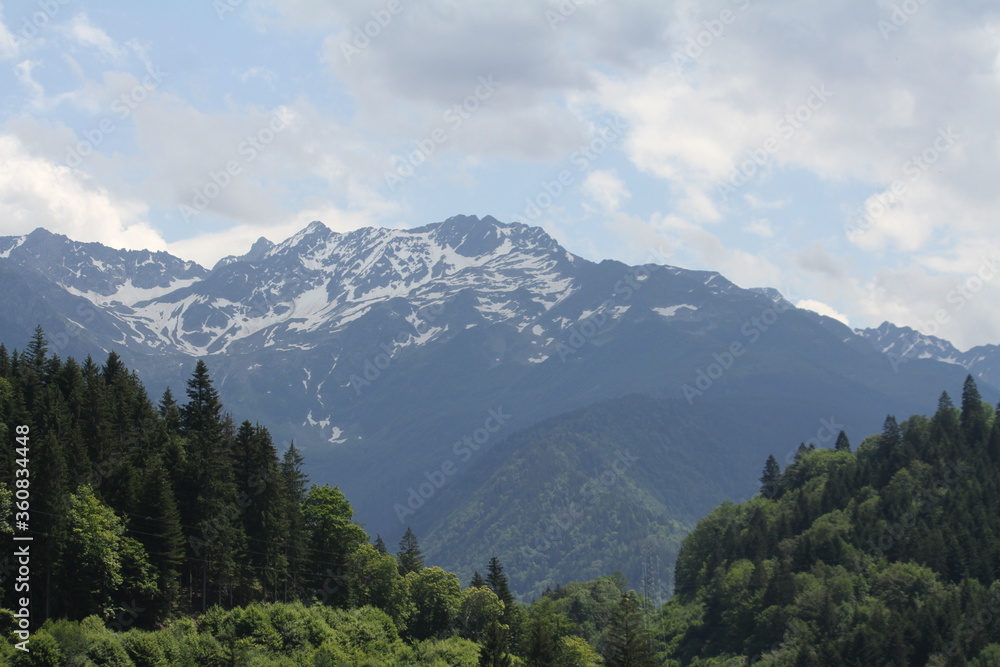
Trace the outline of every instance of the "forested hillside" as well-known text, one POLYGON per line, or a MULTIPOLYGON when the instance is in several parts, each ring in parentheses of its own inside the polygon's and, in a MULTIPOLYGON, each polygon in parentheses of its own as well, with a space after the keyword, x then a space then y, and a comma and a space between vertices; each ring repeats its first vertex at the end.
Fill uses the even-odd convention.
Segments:
POLYGON ((970 377, 965 383, 960 409, 943 393, 934 417, 915 416, 901 423, 888 416, 881 434, 867 438, 853 453, 845 436, 832 451, 803 448, 784 472, 772 457, 765 463, 760 495, 740 505, 724 504, 703 519, 683 543, 675 572, 676 596, 658 612, 657 633, 668 665, 970 665, 984 667, 1000 663, 1000 422, 970 377))
POLYGON ((248 421, 237 422, 224 410, 205 363, 196 363, 182 397, 168 391, 154 405, 138 377, 112 351, 104 361, 64 359, 49 353, 44 332, 40 329, 22 352, 0 345, 0 507, 4 536, 0 663, 19 665, 501 665, 524 664, 592 665, 650 653, 649 634, 636 634, 648 604, 625 591, 623 579, 613 577, 567 587, 528 607, 514 601, 502 563, 492 557, 464 588, 456 575, 425 564, 417 537, 409 530, 392 555, 380 537, 370 540, 340 489, 310 484, 302 472, 302 457, 292 443, 281 457, 265 426, 248 421), (22 577, 13 548, 30 544, 30 573, 22 577), (22 608, 30 612, 30 628, 18 624, 22 608))
POLYGON ((559 583, 602 576, 619 569, 631 584, 653 599, 663 601, 671 595, 673 567, 681 539, 723 498, 737 496, 742 482, 736 458, 719 437, 719 429, 707 430, 687 403, 630 395, 564 414, 515 433, 483 456, 482 462, 429 502, 456 508, 447 514, 417 511, 411 519, 424 536, 426 553, 463 575, 463 563, 477 563, 495 554, 511 565, 511 587, 531 599, 559 583))

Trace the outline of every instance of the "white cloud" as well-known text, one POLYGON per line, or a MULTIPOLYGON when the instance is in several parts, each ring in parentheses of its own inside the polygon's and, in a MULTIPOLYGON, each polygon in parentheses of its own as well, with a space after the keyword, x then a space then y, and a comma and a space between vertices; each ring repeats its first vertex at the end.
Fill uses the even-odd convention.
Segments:
POLYGON ((617 210, 622 202, 631 196, 624 183, 613 170, 597 170, 589 173, 584 181, 582 186, 585 194, 598 204, 606 211, 612 212, 617 210))
POLYGON ((85 12, 81 12, 73 17, 63 28, 68 37, 82 46, 95 48, 108 57, 116 59, 124 55, 124 50, 113 41, 100 27, 93 24, 85 12))
POLYGON ((804 299, 799 301, 795 305, 799 308, 809 310, 817 313, 837 320, 850 327, 848 316, 838 312, 826 303, 811 299, 804 299))
POLYGON ((0 59, 12 59, 18 56, 20 51, 20 47, 17 38, 9 29, 4 21, 4 7, 0 3, 0 59))
POLYGON ((765 218, 755 218, 746 225, 744 226, 744 230, 763 238, 772 238, 775 234, 774 227, 771 221, 765 218))
POLYGON ((241 255, 247 252, 255 241, 262 236, 275 243, 279 243, 304 228, 312 221, 319 220, 334 231, 343 233, 366 226, 375 226, 374 222, 364 214, 340 211, 331 207, 324 207, 306 210, 266 224, 238 224, 223 230, 203 233, 169 244, 167 249, 170 253, 187 260, 195 261, 204 266, 210 268, 221 258, 231 255, 241 255))
POLYGON ((59 166, 29 154, 19 140, 11 135, 0 135, 0 162, 5 166, 0 172, 0 234, 26 234, 39 226, 81 241, 97 241, 113 247, 144 248, 158 251, 165 248, 162 237, 146 223, 147 206, 139 202, 115 197, 103 188, 95 185, 81 173, 59 166))

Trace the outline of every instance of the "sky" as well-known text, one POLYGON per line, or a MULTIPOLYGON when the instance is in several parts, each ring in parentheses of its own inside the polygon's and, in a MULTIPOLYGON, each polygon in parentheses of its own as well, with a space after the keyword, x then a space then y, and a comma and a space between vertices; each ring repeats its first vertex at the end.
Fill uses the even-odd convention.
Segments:
POLYGON ((316 219, 341 232, 368 226, 411 228, 463 213, 539 225, 580 257, 718 271, 741 287, 774 286, 795 303, 861 328, 887 320, 948 339, 961 349, 1000 341, 1000 7, 993 1, 630 0, 508 0, 500 3, 447 0, 207 0, 141 4, 107 0, 8 0, 0 4, 0 235, 26 234, 37 227, 114 247, 163 250, 210 267, 222 256, 245 253, 259 236, 279 242, 316 219))

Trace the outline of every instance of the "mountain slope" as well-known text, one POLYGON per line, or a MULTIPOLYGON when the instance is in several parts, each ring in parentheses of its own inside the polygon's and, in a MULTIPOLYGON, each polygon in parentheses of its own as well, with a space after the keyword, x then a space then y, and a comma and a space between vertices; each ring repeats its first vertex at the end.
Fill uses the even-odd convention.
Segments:
POLYGON ((415 485, 411 494, 394 507, 398 517, 424 531, 423 547, 429 558, 452 565, 462 576, 472 576, 471 564, 487 562, 494 554, 507 564, 513 590, 533 598, 550 586, 622 571, 632 582, 640 582, 644 562, 657 577, 656 590, 664 600, 671 591, 670 571, 682 536, 717 500, 737 493, 736 472, 718 463, 727 461, 727 448, 709 435, 682 405, 635 395, 612 400, 555 417, 515 434, 483 456, 482 462, 436 497, 423 498, 430 488, 415 485), (452 509, 425 529, 430 513, 420 514, 425 502, 441 503, 452 509))
MULTIPOLYGON (((456 443, 480 433, 493 410, 510 415, 448 479, 449 485, 485 462, 488 451, 516 431, 553 416, 633 393, 678 401, 705 430, 723 413, 737 427, 721 433, 736 463, 757 469, 761 453, 824 435, 823 420, 843 421, 850 434, 875 429, 886 411, 908 416, 934 397, 937 388, 961 381, 965 368, 924 358, 894 369, 890 358, 838 323, 836 327, 790 305, 774 292, 742 289, 716 273, 650 265, 630 267, 616 261, 591 262, 569 254, 540 228, 465 215, 409 230, 362 229, 341 235, 316 222, 279 244, 260 239, 248 253, 227 257, 209 271, 163 254, 112 250, 42 232, 0 239, 0 268, 19 289, 1 296, 0 331, 10 346, 28 340, 35 323, 42 323, 60 354, 105 356, 112 348, 143 375, 154 396, 168 384, 179 395, 193 356, 205 358, 227 405, 270 425, 279 443, 293 439, 307 453, 313 480, 340 485, 354 501, 359 519, 391 542, 404 530, 392 506, 455 455, 456 443)), ((428 527, 449 514, 450 503, 430 503, 420 514, 428 527)), ((747 475, 741 493, 753 490, 753 475, 747 475)))
POLYGON ((990 404, 980 402, 977 391, 966 382, 961 412, 944 399, 932 419, 916 416, 900 424, 889 417, 880 435, 867 438, 856 452, 803 449, 785 470, 773 474, 763 493, 740 505, 724 504, 703 519, 683 543, 676 570, 677 595, 660 611, 659 635, 667 665, 759 664, 764 665, 994 665, 1000 650, 991 610, 1000 602, 1000 519, 994 509, 1000 500, 1000 425, 990 404))

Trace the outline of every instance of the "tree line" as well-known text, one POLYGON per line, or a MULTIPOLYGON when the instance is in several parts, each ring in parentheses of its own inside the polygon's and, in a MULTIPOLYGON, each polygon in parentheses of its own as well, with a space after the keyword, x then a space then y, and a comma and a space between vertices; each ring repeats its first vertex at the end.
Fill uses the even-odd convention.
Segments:
POLYGON ((14 664, 220 665, 225 664, 386 664, 556 665, 651 664, 651 640, 642 611, 645 604, 613 577, 550 591, 531 606, 514 600, 503 565, 495 558, 463 588, 456 575, 425 564, 417 538, 409 528, 393 554, 379 535, 373 540, 354 519, 351 504, 337 487, 309 483, 300 450, 292 443, 280 454, 266 427, 248 420, 237 423, 225 410, 205 362, 197 361, 180 398, 168 388, 154 404, 137 375, 112 351, 101 364, 89 357, 82 362, 52 354, 40 327, 23 351, 0 346, 0 507, 9 538, 16 465, 14 439, 16 425, 30 425, 32 654, 14 650, 13 548, 0 553, 0 631, 6 636, 0 654, 14 664))

